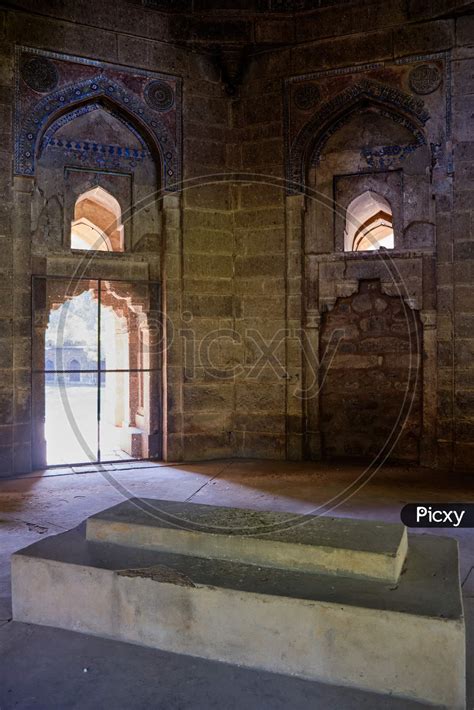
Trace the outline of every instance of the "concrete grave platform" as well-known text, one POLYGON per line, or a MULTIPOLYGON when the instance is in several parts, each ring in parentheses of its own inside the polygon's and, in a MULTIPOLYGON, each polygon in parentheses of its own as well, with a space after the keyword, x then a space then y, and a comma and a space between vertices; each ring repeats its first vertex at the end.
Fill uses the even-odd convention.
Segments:
POLYGON ((153 499, 131 499, 90 517, 87 521, 87 538, 92 541, 226 560, 309 572, 330 573, 384 580, 394 582, 398 580, 407 552, 407 529, 401 524, 378 523, 348 519, 339 519, 195 504, 153 499))
POLYGON ((138 547, 124 546, 88 539, 77 529, 38 542, 12 556, 13 614, 15 620, 62 628, 185 654, 398 696, 455 709, 465 708, 465 636, 458 567, 457 543, 449 538, 410 535, 406 565, 397 583, 331 573, 317 573, 138 547))

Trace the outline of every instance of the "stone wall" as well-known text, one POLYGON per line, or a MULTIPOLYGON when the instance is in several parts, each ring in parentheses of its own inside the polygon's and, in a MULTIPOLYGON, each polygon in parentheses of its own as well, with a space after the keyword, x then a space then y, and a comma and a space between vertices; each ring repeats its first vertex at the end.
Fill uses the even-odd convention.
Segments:
POLYGON ((422 383, 420 343, 421 327, 417 311, 409 312, 401 298, 382 294, 379 281, 361 281, 358 293, 346 298, 339 298, 332 310, 324 314, 321 326, 321 361, 325 360, 321 381, 321 416, 322 454, 328 457, 350 457, 368 459, 389 456, 393 459, 418 463, 420 456, 422 409, 422 383))
MULTIPOLYGON (((320 216, 315 221, 311 198, 287 197, 287 238, 293 233, 299 241, 299 249, 308 238, 311 246, 304 261, 296 255, 291 268, 296 279, 304 272, 302 322, 305 327, 310 353, 318 349, 321 316, 334 307, 337 299, 355 292, 362 278, 382 278, 385 293, 395 295, 401 283, 406 286, 405 301, 421 321, 423 364, 419 460, 426 465, 444 468, 472 469, 472 403, 470 397, 469 363, 472 329, 467 282, 470 278, 469 244, 472 239, 472 224, 468 208, 471 125, 470 79, 473 50, 471 17, 455 17, 436 20, 394 31, 382 23, 377 32, 363 38, 349 37, 329 43, 324 40, 301 47, 261 53, 252 65, 250 77, 257 82, 263 73, 285 81, 290 77, 318 86, 320 101, 329 98, 325 88, 326 76, 341 77, 352 74, 355 81, 380 70, 380 80, 394 86, 391 66, 397 71, 404 65, 410 70, 423 62, 435 62, 444 55, 447 64, 446 95, 436 100, 436 93, 418 94, 430 114, 423 130, 431 155, 425 153, 425 165, 407 171, 414 186, 409 189, 405 174, 403 183, 408 210, 402 230, 404 243, 391 262, 393 273, 387 282, 387 270, 379 260, 377 265, 367 259, 335 259, 330 253, 338 248, 334 241, 339 225, 332 222, 332 181, 320 216), (317 229, 329 230, 329 240, 322 249, 314 240, 317 229), (456 261, 456 252, 464 256, 456 261), (324 211, 331 213, 326 221, 324 211)), ((314 391, 313 403, 295 410, 295 417, 305 431, 305 455, 321 456, 321 407, 313 404, 319 393, 314 391)), ((306 179, 309 186, 329 164, 321 162, 311 169, 306 179)), ((290 117, 286 111, 282 140, 286 140, 288 150, 292 140, 290 117)), ((415 96, 409 84, 394 83, 415 96)), ((305 115, 310 117, 318 112, 315 104, 305 115)), ((339 171, 354 175, 361 167, 339 171)), ((297 370, 305 380, 305 362, 297 370)), ((362 171, 362 179, 367 181, 367 164, 362 171)), ((362 146, 376 151, 366 141, 362 146)), ((310 90, 302 97, 309 101, 310 90)))
MULTIPOLYGON (((472 226, 474 139, 472 123, 474 49, 472 16, 462 16, 462 3, 438 3, 436 14, 427 3, 357 3, 326 6, 305 16, 253 11, 247 18, 204 15, 198 22, 191 12, 186 24, 174 14, 123 0, 98 4, 43 3, 21 0, 14 11, 0 12, 1 205, 0 212, 1 283, 0 288, 0 470, 7 474, 31 469, 31 274, 71 275, 78 266, 65 241, 71 204, 46 190, 40 171, 32 176, 13 169, 17 91, 14 47, 21 45, 114 66, 161 74, 182 81, 182 135, 179 142, 183 189, 167 191, 132 223, 142 234, 126 232, 126 253, 89 260, 84 273, 90 277, 159 279, 162 283, 165 339, 162 401, 163 455, 170 460, 233 456, 317 458, 325 452, 325 388, 320 399, 319 338, 344 299, 355 298, 362 279, 380 279, 384 299, 397 298, 400 283, 405 284, 404 302, 420 322, 423 363, 416 408, 421 420, 409 430, 410 445, 398 457, 444 468, 472 468, 474 440, 473 324, 474 320, 472 226), (408 125, 420 147, 406 163, 365 163, 353 170, 353 158, 346 153, 344 170, 313 161, 314 156, 301 152, 304 186, 324 192, 327 207, 317 216, 306 192, 287 188, 284 177, 291 174, 293 140, 336 95, 362 85, 363 100, 393 109, 394 94, 374 98, 372 81, 398 91, 396 109, 413 122, 370 145, 361 133, 357 147, 377 161, 385 144, 409 145, 408 125), (335 256, 331 215, 333 175, 382 170, 404 172, 405 219, 393 267, 398 277, 386 277, 383 260, 335 256), (249 46, 240 89, 223 85, 213 48, 217 38, 222 47, 237 41, 249 46), (440 88, 420 95, 410 87, 410 71, 420 64, 436 65, 443 76, 440 88), (302 84, 312 86, 296 98, 294 93, 302 84), (288 110, 294 98, 304 109, 288 110), (325 237, 315 246, 315 230, 325 237)), ((145 170, 137 183, 140 197, 150 193, 152 172, 145 170)), ((61 157, 60 170, 72 167, 70 156, 61 157)), ((386 431, 393 413, 387 409, 382 430, 386 431)), ((164 174, 158 170, 157 187, 163 187, 164 174)), ((345 397, 338 388, 334 408, 345 397)), ((124 197, 128 187, 115 188, 124 197)), ((344 443, 336 452, 349 453, 344 443)))
POLYGON ((441 235, 438 259, 439 311, 443 319, 443 332, 439 345, 441 352, 440 394, 439 405, 441 449, 443 453, 442 462, 448 465, 452 462, 457 469, 473 468, 474 453, 474 297, 473 293, 474 257, 473 187, 474 183, 474 125, 473 121, 474 103, 474 18, 470 16, 456 20, 456 46, 453 59, 453 121, 454 155, 453 190, 437 202, 439 225, 441 235), (454 376, 449 382, 448 372, 454 376))

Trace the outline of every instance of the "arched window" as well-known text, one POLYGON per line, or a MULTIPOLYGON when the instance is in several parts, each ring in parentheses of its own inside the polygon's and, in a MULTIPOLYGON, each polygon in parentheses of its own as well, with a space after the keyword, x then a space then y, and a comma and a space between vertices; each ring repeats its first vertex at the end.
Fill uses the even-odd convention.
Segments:
POLYGON ((116 251, 120 252, 124 250, 124 230, 121 220, 121 209, 117 200, 109 193, 101 187, 96 187, 84 193, 78 197, 74 210, 74 219, 71 225, 71 249, 106 251, 116 251))
POLYGON ((344 238, 345 251, 373 251, 381 248, 394 249, 394 238, 392 218, 392 210, 389 202, 382 196, 375 192, 368 190, 351 201, 347 208, 344 238))
POLYGON ((72 359, 69 364, 68 370, 72 370, 75 372, 70 372, 69 377, 70 382, 81 382, 80 363, 77 359, 72 359))

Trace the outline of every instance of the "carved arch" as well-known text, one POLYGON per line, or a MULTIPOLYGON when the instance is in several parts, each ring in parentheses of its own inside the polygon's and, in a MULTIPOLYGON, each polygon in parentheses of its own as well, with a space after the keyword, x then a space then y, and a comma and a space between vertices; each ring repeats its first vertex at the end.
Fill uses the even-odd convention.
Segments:
POLYGON ((382 115, 407 128, 413 136, 417 145, 427 144, 423 128, 430 117, 422 100, 405 93, 396 88, 367 79, 363 79, 351 85, 320 107, 298 133, 289 149, 287 178, 289 182, 289 193, 297 193, 303 190, 306 178, 306 168, 317 163, 323 147, 329 138, 351 119, 354 113, 368 106, 373 107, 382 115))
POLYGON ((15 173, 21 175, 35 175, 36 161, 46 133, 56 122, 71 120, 89 104, 100 104, 126 122, 135 133, 145 138, 150 151, 160 160, 162 184, 165 189, 176 190, 181 176, 181 170, 178 147, 171 132, 165 123, 137 96, 117 82, 101 75, 56 90, 41 99, 33 106, 20 125, 18 131, 15 159, 15 173))
POLYGON ((101 109, 111 115, 126 127, 134 136, 140 144, 143 151, 149 150, 148 142, 144 138, 144 137, 126 117, 116 110, 115 107, 106 102, 101 101, 99 96, 99 101, 90 101, 77 107, 72 110, 62 114, 58 117, 54 118, 42 135, 38 150, 38 158, 42 152, 49 144, 54 143, 54 137, 56 132, 61 128, 69 123, 73 122, 77 118, 82 115, 101 109))

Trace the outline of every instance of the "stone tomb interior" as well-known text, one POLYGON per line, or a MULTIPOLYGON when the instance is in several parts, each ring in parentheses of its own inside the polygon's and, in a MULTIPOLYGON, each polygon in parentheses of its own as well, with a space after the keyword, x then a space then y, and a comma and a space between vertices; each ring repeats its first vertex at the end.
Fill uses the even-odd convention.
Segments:
MULTIPOLYGON (((0 4, 1 203, 0 208, 0 535, 10 535, 0 562, 0 635, 11 649, 10 678, 15 679, 28 628, 61 628, 66 649, 76 631, 86 635, 84 643, 140 644, 153 653, 187 654, 282 678, 297 677, 335 707, 470 707, 471 694, 469 636, 474 560, 470 532, 435 530, 458 541, 424 538, 396 523, 404 503, 470 503, 474 468, 474 251, 473 247, 474 163, 474 4, 468 1, 294 0, 108 0, 92 2, 17 0, 0 4), (48 492, 68 489, 76 491, 64 515, 47 503, 48 492), (169 611, 170 625, 152 615, 156 598, 169 611), (110 486, 109 494, 96 483, 101 475, 110 486), (259 518, 259 533, 248 532, 259 518)), ((74 706, 63 685, 53 699, 45 688, 31 706, 7 677, 0 685, 0 708, 74 706)), ((250 707, 298 707, 306 691, 299 685, 293 703, 276 690, 266 698, 257 681, 250 707)), ((182 707, 212 707, 219 695, 208 694, 183 700, 182 707)))

